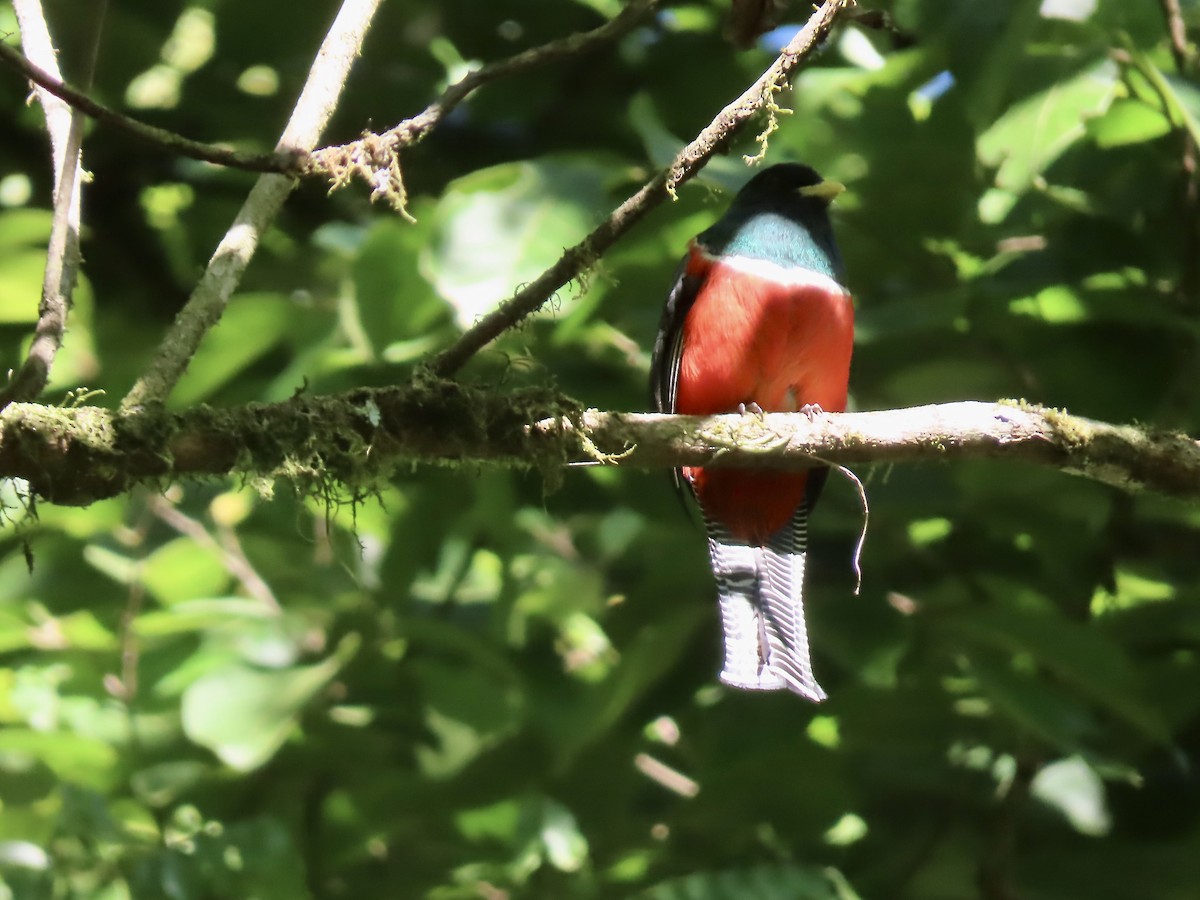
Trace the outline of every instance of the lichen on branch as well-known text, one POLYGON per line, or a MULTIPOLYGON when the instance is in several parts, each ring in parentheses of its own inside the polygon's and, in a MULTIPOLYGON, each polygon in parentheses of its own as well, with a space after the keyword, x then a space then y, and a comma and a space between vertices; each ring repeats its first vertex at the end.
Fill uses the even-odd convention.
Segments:
POLYGON ((380 484, 400 465, 488 465, 539 469, 553 482, 575 461, 649 470, 694 465, 797 469, 819 461, 840 464, 897 463, 991 459, 1045 465, 1129 491, 1147 490, 1187 500, 1200 500, 1200 444, 1184 435, 1100 422, 1028 404, 964 402, 874 412, 821 415, 811 422, 804 414, 729 415, 696 417, 584 410, 565 397, 540 389, 505 394, 422 377, 408 386, 359 390, 328 397, 299 396, 287 401, 217 410, 206 405, 175 413, 158 408, 122 412, 92 407, 58 408, 16 403, 0 413, 0 477, 20 477, 44 501, 76 505, 120 494, 140 483, 161 485, 175 479, 220 476, 286 480, 302 491, 341 489, 353 497, 380 484))

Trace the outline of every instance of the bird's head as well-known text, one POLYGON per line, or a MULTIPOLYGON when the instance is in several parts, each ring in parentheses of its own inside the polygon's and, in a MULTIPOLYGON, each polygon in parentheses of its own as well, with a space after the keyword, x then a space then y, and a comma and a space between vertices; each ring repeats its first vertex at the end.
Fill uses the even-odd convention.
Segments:
POLYGON ((840 182, 824 180, 812 167, 797 163, 786 163, 773 166, 757 174, 741 188, 725 215, 701 237, 701 242, 714 253, 754 257, 787 266, 802 266, 841 280, 841 259, 835 244, 828 214, 830 203, 846 189, 840 182))

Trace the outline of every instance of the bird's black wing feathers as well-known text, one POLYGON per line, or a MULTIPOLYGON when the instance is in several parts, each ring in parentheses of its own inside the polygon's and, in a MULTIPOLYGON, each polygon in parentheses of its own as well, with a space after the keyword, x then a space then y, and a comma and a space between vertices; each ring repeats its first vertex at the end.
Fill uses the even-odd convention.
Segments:
POLYGON ((653 348, 650 375, 650 383, 653 408, 656 412, 674 413, 682 349, 683 324, 704 280, 704 275, 687 275, 688 257, 678 267, 672 288, 668 295, 653 348))

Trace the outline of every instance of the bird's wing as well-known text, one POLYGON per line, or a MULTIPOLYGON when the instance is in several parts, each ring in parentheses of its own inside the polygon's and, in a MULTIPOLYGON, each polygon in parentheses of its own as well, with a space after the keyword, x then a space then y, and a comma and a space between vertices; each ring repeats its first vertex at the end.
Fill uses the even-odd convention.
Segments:
POLYGON ((710 264, 704 255, 693 246, 678 268, 663 311, 652 354, 650 376, 653 407, 656 412, 675 413, 675 409, 682 351, 683 323, 707 276, 710 264))

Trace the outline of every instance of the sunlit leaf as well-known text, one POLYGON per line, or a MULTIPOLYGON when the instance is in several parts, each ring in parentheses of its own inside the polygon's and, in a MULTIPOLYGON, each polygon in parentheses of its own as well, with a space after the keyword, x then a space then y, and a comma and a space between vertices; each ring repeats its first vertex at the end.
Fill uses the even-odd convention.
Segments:
POLYGON ((338 653, 318 664, 272 671, 236 664, 206 674, 190 686, 184 694, 182 709, 184 731, 192 741, 213 751, 226 764, 243 772, 257 768, 273 756, 295 727, 299 713, 336 674, 353 650, 353 645, 345 645, 338 653))
POLYGON ((459 324, 465 328, 557 260, 565 249, 584 237, 596 221, 608 198, 603 188, 606 170, 592 161, 580 158, 558 157, 496 166, 457 180, 447 190, 436 211, 434 236, 422 257, 423 268, 441 295, 453 305, 459 324))
POLYGON ((984 163, 998 168, 996 183, 1002 189, 1018 193, 1027 190, 1063 152, 1086 133, 1085 119, 1104 113, 1113 99, 1118 81, 1118 70, 1114 63, 1105 62, 1084 70, 1067 81, 1056 83, 1042 91, 1020 101, 1003 114, 979 139, 979 156, 984 163))
POLYGON ((1165 725, 1150 703, 1140 693, 1128 659, 1117 645, 1095 630, 1070 623, 1054 615, 1006 606, 995 605, 956 616, 953 627, 975 641, 1010 651, 1029 653, 1038 663, 1094 702, 1116 714, 1153 740, 1164 741, 1168 739, 1165 725))
POLYGON ((226 384, 254 361, 270 350, 283 336, 295 311, 293 304, 287 298, 270 294, 241 294, 232 298, 218 326, 209 333, 197 353, 189 362, 187 371, 172 395, 172 402, 177 406, 185 406, 206 398, 217 389, 226 384))
POLYGON ((1081 757, 1072 757, 1054 762, 1042 768, 1032 780, 1031 793, 1043 802, 1058 809, 1078 832, 1096 837, 1107 834, 1111 827, 1111 820, 1106 804, 1103 784, 1094 770, 1081 757))
POLYGON ((751 896, 763 900, 857 900, 857 896, 842 879, 835 880, 826 872, 816 868, 793 865, 776 867, 766 866, 746 870, 703 872, 664 882, 636 895, 639 900, 734 900, 751 896))
POLYGON ((107 788, 115 776, 119 758, 115 747, 99 738, 85 737, 67 732, 44 731, 16 728, 0 729, 0 754, 37 761, 53 771, 58 778, 98 790, 107 788))
POLYGON ((216 548, 202 547, 189 538, 179 537, 158 548, 141 564, 139 576, 150 592, 163 604, 170 605, 187 600, 218 595, 228 586, 231 577, 216 548))
POLYGON ((1134 100, 1116 100, 1105 114, 1088 120, 1086 129, 1099 146, 1108 148, 1140 143, 1158 138, 1171 130, 1171 122, 1159 111, 1144 103, 1134 100))

